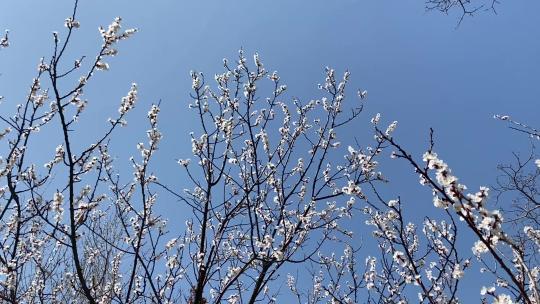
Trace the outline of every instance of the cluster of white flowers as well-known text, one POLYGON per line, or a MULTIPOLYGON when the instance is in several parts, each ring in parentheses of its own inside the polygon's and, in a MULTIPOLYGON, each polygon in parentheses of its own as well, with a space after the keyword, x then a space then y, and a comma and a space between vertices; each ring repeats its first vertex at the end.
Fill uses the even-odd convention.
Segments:
POLYGON ((201 88, 202 82, 202 75, 193 71, 191 71, 190 74, 192 78, 192 89, 194 90, 198 90, 201 88))
POLYGON ((480 293, 483 297, 485 295, 492 294, 490 295, 494 294, 495 290, 496 290, 495 286, 491 286, 489 287, 483 286, 481 289, 480 293))
POLYGON ((360 99, 364 99, 367 98, 367 94, 368 94, 367 90, 358 90, 358 92, 357 93, 360 99))
POLYGON ((137 100, 137 95, 138 93, 137 88, 137 84, 134 82, 131 86, 130 90, 126 96, 122 98, 121 104, 118 110, 118 111, 121 115, 125 115, 129 110, 133 109, 137 100))
POLYGON ((260 138, 262 140, 263 146, 264 151, 269 154, 270 152, 270 146, 268 134, 263 130, 261 130, 256 136, 256 138, 260 138))
POLYGON ((510 116, 506 115, 497 114, 493 116, 493 118, 505 121, 510 119, 510 116))
POLYGON ((126 39, 130 37, 132 35, 138 30, 136 29, 129 29, 120 34, 119 35, 119 31, 121 27, 121 20, 123 20, 119 17, 116 17, 112 23, 108 26, 107 30, 106 30, 102 27, 99 28, 99 30, 105 43, 110 44, 111 44, 119 40, 126 39))
POLYGON ((494 301, 493 304, 514 304, 514 303, 512 299, 509 295, 505 294, 501 294, 497 296, 494 301))
POLYGON ((479 240, 475 242, 473 248, 472 246, 472 251, 475 256, 480 257, 481 254, 488 252, 489 249, 488 248, 484 242, 480 240, 479 240))
POLYGON ((63 212, 64 210, 62 206, 64 198, 63 194, 60 192, 55 192, 51 207, 54 212, 55 210, 55 214, 54 219, 56 223, 60 222, 63 216, 63 212))
POLYGON ((455 264, 452 273, 452 277, 455 279, 459 279, 463 277, 464 276, 464 272, 462 266, 459 264, 455 264))
POLYGON ((262 240, 258 241, 255 242, 255 244, 259 249, 264 251, 269 249, 273 247, 273 245, 274 239, 269 235, 265 235, 262 240))
POLYGON ((240 296, 237 294, 231 294, 227 299, 227 303, 230 304, 236 304, 240 303, 240 296))
POLYGON ((385 132, 385 135, 389 137, 394 132, 397 127, 397 123, 398 123, 397 121, 393 121, 387 128, 385 132))
POLYGON ((202 134, 198 140, 195 138, 193 136, 191 140, 192 144, 192 153, 195 155, 199 155, 204 152, 208 143, 208 135, 206 134, 202 134))
POLYGON ((351 181, 348 181, 347 185, 342 188, 342 192, 345 194, 350 195, 360 195, 361 193, 361 189, 359 185, 357 185, 355 181, 349 180, 351 181))
POLYGON ((54 159, 44 165, 45 168, 50 169, 56 164, 57 164, 63 161, 64 160, 65 152, 63 145, 58 145, 55 150, 55 154, 54 159))
POLYGON ((176 162, 180 165, 186 167, 190 164, 190 159, 180 159, 176 162))
POLYGON ((13 130, 9 127, 7 128, 3 129, 5 130, 0 131, 0 140, 1 140, 13 130))
POLYGON ((523 229, 524 233, 537 245, 539 252, 540 250, 540 230, 534 229, 533 227, 529 226, 525 226, 523 229))
POLYGON ((374 288, 375 286, 375 282, 377 278, 376 265, 377 259, 374 257, 368 256, 365 261, 366 266, 366 270, 364 274, 364 279, 366 282, 366 287, 368 290, 374 288))
POLYGON ((346 158, 349 162, 350 169, 353 170, 360 169, 364 175, 373 176, 381 176, 381 172, 374 172, 378 165, 378 161, 375 160, 375 156, 379 154, 382 151, 379 149, 374 149, 368 146, 365 153, 359 150, 355 150, 353 147, 349 146, 348 149, 349 155, 346 156, 346 158))
POLYGON ((157 124, 157 120, 160 109, 156 104, 152 105, 150 110, 148 111, 147 116, 152 126, 154 126, 157 124))
POLYGON ((80 26, 80 24, 78 20, 75 20, 71 17, 69 17, 65 19, 65 21, 64 25, 69 29, 75 28, 79 28, 80 26))
POLYGON ((6 176, 12 169, 16 164, 19 159, 23 156, 26 149, 26 147, 23 147, 19 148, 14 148, 8 158, 7 161, 1 158, 0 159, 0 165, 5 164, 4 168, 0 171, 0 177, 6 176))
POLYGON ((483 296, 489 295, 493 297, 493 304, 514 304, 514 302, 510 296, 506 294, 502 294, 496 295, 495 290, 496 292, 496 290, 495 286, 491 286, 489 287, 483 286, 481 289, 480 294, 483 296))
POLYGON ((9 45, 9 40, 8 33, 9 35, 9 30, 5 30, 4 36, 0 38, 0 48, 7 48, 9 45))
POLYGON ((41 60, 40 61, 38 65, 38 72, 42 73, 43 72, 49 70, 50 66, 44 61, 44 57, 43 57, 39 59, 41 60))
POLYGON ((215 118, 215 124, 218 128, 218 129, 224 133, 223 136, 225 138, 230 139, 233 133, 233 129, 234 123, 233 118, 231 117, 227 119, 222 116, 219 116, 215 118))
POLYGON ((87 101, 81 99, 82 91, 81 89, 77 90, 70 100, 70 103, 74 105, 77 109, 77 111, 74 117, 73 118, 74 120, 78 120, 81 114, 85 109, 87 105, 87 101))
POLYGON ((438 208, 442 208, 445 209, 449 207, 450 203, 446 200, 439 197, 435 195, 433 198, 433 202, 434 206, 438 208))
POLYGON ((96 64, 96 69, 99 70, 105 71, 109 70, 109 64, 105 62, 101 61, 97 61, 96 64))
POLYGON ((473 247, 473 254, 478 255, 488 251, 485 242, 489 242, 492 245, 496 245, 501 237, 503 237, 502 228, 503 216, 499 210, 495 210, 491 211, 486 208, 486 203, 488 198, 489 188, 481 187, 479 191, 473 194, 464 194, 465 186, 457 183, 457 178, 453 176, 447 164, 438 158, 437 154, 432 152, 426 152, 423 158, 429 169, 435 170, 437 183, 443 188, 444 192, 438 194, 446 197, 441 198, 436 194, 434 198, 434 206, 442 208, 448 208, 451 204, 460 216, 462 220, 467 220, 474 225, 475 228, 482 233, 484 240, 477 241, 473 247))
POLYGON ((117 42, 121 40, 127 39, 133 35, 138 30, 133 28, 132 29, 128 29, 121 33, 119 33, 121 26, 121 18, 117 17, 108 27, 107 31, 103 27, 99 27, 99 30, 103 39, 103 47, 102 52, 98 56, 96 60, 96 69, 101 70, 109 70, 109 64, 103 61, 103 57, 108 56, 114 56, 118 53, 117 49, 113 48, 113 45, 117 42))
POLYGON ((40 90, 41 88, 40 80, 38 78, 34 78, 33 81, 28 98, 36 107, 40 107, 43 106, 48 99, 48 90, 40 90))
POLYGON ((394 262, 395 262, 402 267, 407 267, 408 263, 408 259, 406 258, 404 253, 402 251, 396 250, 395 252, 394 250, 393 258, 394 262))
MULTIPOLYGON (((444 187, 456 186, 457 188, 463 188, 456 184, 457 178, 451 174, 451 171, 447 164, 438 158, 437 154, 433 152, 426 152, 423 156, 423 161, 427 163, 429 169, 436 171, 436 177, 439 184, 444 187)), ((452 192, 446 193, 454 198, 455 194, 452 192)))
POLYGON ((375 125, 377 125, 379 122, 381 118, 381 114, 379 113, 378 113, 371 119, 371 123, 375 125))

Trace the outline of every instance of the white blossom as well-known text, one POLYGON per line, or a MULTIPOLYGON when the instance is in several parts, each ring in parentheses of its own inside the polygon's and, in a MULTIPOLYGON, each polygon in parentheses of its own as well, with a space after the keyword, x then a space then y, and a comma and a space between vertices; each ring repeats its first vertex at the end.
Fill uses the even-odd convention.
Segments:
POLYGON ((9 30, 5 30, 4 36, 2 37, 0 37, 0 48, 7 48, 9 45, 9 40, 8 33, 9 35, 9 30))
POLYGON ((126 114, 129 110, 133 108, 137 99, 137 84, 133 83, 130 90, 126 96, 122 98, 122 101, 120 106, 118 110, 118 112, 122 115, 126 114))

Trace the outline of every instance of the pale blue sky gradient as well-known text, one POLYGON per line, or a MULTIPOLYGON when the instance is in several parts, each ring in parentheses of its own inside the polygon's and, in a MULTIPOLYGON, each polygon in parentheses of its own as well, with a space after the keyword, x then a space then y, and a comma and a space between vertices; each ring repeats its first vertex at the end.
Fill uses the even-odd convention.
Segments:
MULTIPOLYGON (((99 25, 107 26, 116 16, 122 16, 124 27, 136 27, 141 30, 131 39, 119 45, 119 55, 109 61, 111 70, 97 74, 86 91, 89 107, 78 132, 80 142, 90 142, 104 120, 115 113, 121 98, 129 89, 131 82, 138 82, 140 95, 136 110, 128 118, 130 125, 115 136, 118 158, 127 165, 127 156, 136 152, 134 144, 145 139, 146 121, 142 119, 152 103, 162 100, 161 125, 165 136, 156 167, 175 170, 159 170, 160 179, 181 186, 180 173, 174 166, 177 158, 189 157, 191 147, 188 135, 194 128, 195 118, 187 109, 191 84, 189 70, 198 70, 210 76, 221 71, 221 58, 236 58, 238 49, 242 47, 250 59, 252 53, 259 52, 267 69, 278 71, 289 88, 288 96, 309 99, 320 98, 316 85, 323 81, 324 66, 330 66, 341 72, 347 69, 352 73, 350 86, 352 92, 361 87, 369 92, 365 116, 356 128, 345 135, 367 141, 373 136, 367 122, 374 113, 382 112, 384 123, 399 121, 395 137, 419 157, 426 147, 429 127, 436 129, 436 149, 458 177, 472 189, 495 182, 497 163, 511 161, 511 151, 529 151, 530 141, 524 136, 520 136, 492 118, 493 114, 507 114, 520 121, 538 125, 540 86, 540 2, 531 0, 514 1, 502 0, 497 14, 482 12, 456 27, 459 16, 425 12, 422 0, 342 0, 206 1, 81 0, 79 10, 80 27, 68 52, 74 59, 82 55, 93 57, 100 46, 99 25)), ((10 29, 11 47, 0 52, 0 93, 7 100, 0 109, 3 114, 24 98, 41 56, 50 57, 52 48, 51 31, 64 31, 63 20, 71 14, 72 0, 4 0, 0 5, 0 30, 10 29)), ((382 165, 388 177, 394 181, 392 191, 417 210, 431 205, 430 193, 418 185, 405 164, 388 159, 382 165)), ((169 218, 185 216, 184 209, 175 203, 163 207, 169 218)), ((59 143, 52 138, 39 144, 54 147, 59 143)), ((359 221, 358 230, 365 229, 363 221, 359 221)), ((476 286, 471 299, 478 299, 476 286)))

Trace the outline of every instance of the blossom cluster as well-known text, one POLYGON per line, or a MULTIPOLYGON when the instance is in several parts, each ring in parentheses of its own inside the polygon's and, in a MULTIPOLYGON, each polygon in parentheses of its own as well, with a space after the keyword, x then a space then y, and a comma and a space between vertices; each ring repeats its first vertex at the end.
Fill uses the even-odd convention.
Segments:
POLYGON ((9 38, 8 36, 9 32, 10 31, 6 30, 3 36, 3 37, 0 38, 0 48, 7 48, 9 45, 9 38))

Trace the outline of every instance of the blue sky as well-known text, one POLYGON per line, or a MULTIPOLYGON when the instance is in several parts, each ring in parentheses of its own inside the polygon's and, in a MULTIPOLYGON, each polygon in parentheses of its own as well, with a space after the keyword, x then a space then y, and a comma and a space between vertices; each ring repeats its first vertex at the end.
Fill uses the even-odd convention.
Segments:
MULTIPOLYGON (((323 81, 324 66, 330 66, 339 71, 349 70, 352 74, 350 89, 362 88, 369 91, 365 118, 359 123, 367 129, 356 128, 344 136, 368 139, 373 135, 366 125, 373 113, 382 112, 384 122, 399 121, 395 137, 419 157, 425 149, 429 127, 434 127, 439 154, 471 189, 495 182, 497 163, 510 161, 512 151, 528 151, 531 143, 492 118, 493 114, 503 113, 535 125, 539 111, 540 81, 540 1, 501 1, 497 15, 485 11, 467 19, 457 28, 458 14, 446 16, 435 12, 425 13, 423 1, 335 0, 213 1, 127 1, 81 0, 79 18, 81 25, 69 52, 74 59, 81 55, 94 56, 100 45, 98 25, 107 26, 115 16, 122 16, 125 26, 141 29, 137 35, 119 46, 119 55, 108 62, 112 70, 98 75, 87 90, 89 110, 79 132, 81 142, 89 141, 100 127, 96 121, 116 112, 120 99, 129 89, 131 82, 139 83, 140 101, 131 116, 129 129, 116 138, 120 157, 135 153, 135 143, 144 139, 145 121, 141 119, 153 102, 162 101, 161 125, 165 136, 157 166, 171 166, 177 158, 190 156, 189 132, 193 129, 194 117, 186 110, 191 86, 189 70, 197 70, 210 75, 221 71, 221 58, 234 58, 241 47, 249 54, 258 51, 267 68, 279 71, 292 96, 306 99, 317 98, 316 84, 323 81)), ((64 0, 25 1, 5 0, 0 9, 0 29, 11 29, 11 47, 0 53, 0 92, 7 100, 0 111, 4 113, 23 98, 34 74, 39 57, 51 55, 52 30, 63 31, 63 20, 70 14, 72 1, 64 0)), ((411 204, 431 204, 429 192, 419 187, 406 165, 389 160, 382 164, 390 178, 396 182, 392 189, 411 204)), ((170 182, 177 181, 179 174, 167 171, 159 176, 170 182)), ((163 207, 171 215, 183 213, 177 205, 163 207)), ((42 145, 56 146, 55 140, 45 140, 42 145)))

